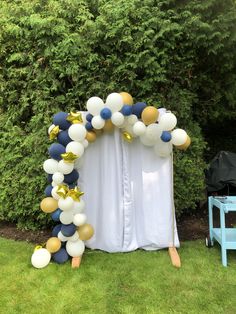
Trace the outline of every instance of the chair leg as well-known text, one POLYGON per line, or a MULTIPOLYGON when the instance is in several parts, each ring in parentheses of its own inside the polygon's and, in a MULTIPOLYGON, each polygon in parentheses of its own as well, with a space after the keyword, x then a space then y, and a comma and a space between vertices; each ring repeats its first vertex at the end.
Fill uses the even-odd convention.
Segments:
POLYGON ((175 247, 169 247, 168 251, 170 256, 171 260, 173 266, 179 268, 181 267, 181 261, 178 253, 175 247))
POLYGON ((222 262, 223 266, 227 267, 227 250, 222 247, 221 249, 222 257, 222 262))

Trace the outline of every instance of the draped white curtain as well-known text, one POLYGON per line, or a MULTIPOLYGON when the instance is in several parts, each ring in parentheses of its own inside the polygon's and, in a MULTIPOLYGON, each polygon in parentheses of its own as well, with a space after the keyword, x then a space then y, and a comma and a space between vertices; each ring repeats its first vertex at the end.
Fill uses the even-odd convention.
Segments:
POLYGON ((176 227, 176 223, 172 207, 172 161, 171 157, 165 158, 158 157, 154 152, 153 148, 144 146, 137 138, 131 143, 126 142, 122 139, 119 128, 112 133, 106 133, 97 138, 96 142, 92 144, 87 148, 85 153, 78 168, 80 176, 78 184, 85 193, 84 198, 86 205, 86 214, 88 218, 88 222, 94 226, 95 234, 92 239, 86 242, 86 246, 93 249, 100 249, 109 252, 123 252, 132 251, 138 248, 142 248, 148 250, 155 250, 172 246, 179 247, 179 241, 176 227))

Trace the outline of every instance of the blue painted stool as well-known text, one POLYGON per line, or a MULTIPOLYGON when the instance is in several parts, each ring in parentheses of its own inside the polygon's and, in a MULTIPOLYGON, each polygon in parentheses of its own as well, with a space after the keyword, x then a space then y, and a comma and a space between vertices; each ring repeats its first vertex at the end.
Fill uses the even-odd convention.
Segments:
POLYGON ((236 228, 225 228, 225 213, 228 213, 230 211, 236 211, 236 196, 219 197, 221 196, 213 197, 212 196, 208 198, 209 222, 209 238, 206 243, 208 247, 213 246, 214 242, 214 238, 221 246, 222 262, 223 266, 227 266, 227 249, 236 250, 236 228), (213 205, 220 210, 220 228, 214 228, 213 225, 213 205))

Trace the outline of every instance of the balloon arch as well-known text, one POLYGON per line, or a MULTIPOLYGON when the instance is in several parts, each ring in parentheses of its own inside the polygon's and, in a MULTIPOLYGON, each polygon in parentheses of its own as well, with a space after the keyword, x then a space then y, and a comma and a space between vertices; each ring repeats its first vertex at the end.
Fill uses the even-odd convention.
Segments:
POLYGON ((43 169, 48 175, 48 180, 50 184, 46 187, 45 192, 46 197, 41 201, 40 208, 46 213, 50 214, 52 219, 57 223, 52 232, 52 236, 46 243, 46 247, 38 246, 36 247, 31 259, 32 265, 37 268, 42 268, 48 265, 51 259, 60 264, 65 262, 72 256, 72 266, 78 267, 83 253, 85 249, 84 241, 88 240, 94 235, 94 229, 87 221, 85 210, 85 204, 82 198, 83 193, 77 185, 79 174, 76 168, 76 164, 84 153, 87 146, 95 141, 99 134, 103 132, 110 132, 116 127, 120 129, 124 140, 131 143, 135 137, 139 137, 141 142, 145 145, 152 147, 157 155, 163 157, 168 157, 172 152, 173 145, 179 149, 183 150, 187 149, 190 144, 190 138, 183 129, 176 128, 177 120, 174 114, 169 111, 162 112, 153 106, 148 106, 143 102, 138 102, 133 105, 133 99, 131 95, 125 92, 119 93, 111 93, 106 99, 105 104, 100 97, 93 97, 89 98, 86 105, 88 112, 84 118, 81 112, 60 112, 54 115, 53 120, 53 124, 49 127, 48 132, 50 139, 58 141, 50 146, 48 151, 50 156, 43 164, 43 169))

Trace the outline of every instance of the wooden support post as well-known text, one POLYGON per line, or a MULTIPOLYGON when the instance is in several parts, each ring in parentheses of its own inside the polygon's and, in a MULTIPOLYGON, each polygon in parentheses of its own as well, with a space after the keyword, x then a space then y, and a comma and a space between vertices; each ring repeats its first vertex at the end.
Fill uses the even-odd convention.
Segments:
POLYGON ((169 247, 168 251, 170 256, 171 260, 173 266, 179 268, 181 267, 181 263, 179 255, 175 247, 169 247))
POLYGON ((71 267, 74 268, 79 268, 81 263, 82 257, 82 256, 78 257, 73 257, 71 263, 71 267))

